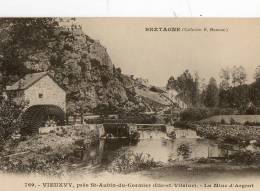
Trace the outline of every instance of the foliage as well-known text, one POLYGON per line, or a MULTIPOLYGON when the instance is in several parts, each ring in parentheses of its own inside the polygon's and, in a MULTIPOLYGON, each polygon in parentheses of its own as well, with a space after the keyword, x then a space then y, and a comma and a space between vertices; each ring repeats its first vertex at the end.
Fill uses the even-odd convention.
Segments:
POLYGON ((204 94, 204 105, 207 107, 215 107, 217 106, 219 101, 219 97, 218 92, 219 94, 217 83, 215 79, 214 78, 210 78, 209 83, 207 86, 207 87, 204 94))
POLYGON ((189 108, 180 113, 180 120, 183 121, 197 121, 208 117, 208 109, 204 108, 189 108))
POLYGON ((222 79, 219 90, 219 107, 229 107, 238 109, 240 114, 244 113, 247 108, 249 103, 252 102, 254 103, 257 102, 256 96, 257 96, 259 91, 258 90, 257 84, 255 81, 253 84, 249 85, 245 84, 246 78, 247 76, 245 70, 242 66, 233 66, 232 70, 228 69, 229 68, 223 69, 221 71, 220 78, 222 79), (230 86, 229 82, 231 79, 233 86, 230 86))
POLYGON ((235 114, 236 112, 237 111, 231 108, 210 108, 202 107, 198 107, 196 108, 189 108, 185 110, 180 113, 180 120, 183 121, 196 121, 210 117, 216 115, 224 115, 235 114))
POLYGON ((219 107, 223 108, 228 107, 229 107, 233 106, 232 102, 231 91, 228 89, 226 89, 220 88, 219 93, 219 107))
POLYGON ((222 68, 220 72, 220 77, 222 81, 221 80, 220 86, 219 88, 223 90, 228 90, 230 87, 230 81, 231 77, 230 70, 229 68, 225 68, 225 69, 222 68))
POLYGON ((191 123, 187 121, 175 121, 173 126, 176 127, 184 129, 195 129, 195 128, 194 124, 191 123))
POLYGON ((260 107, 260 98, 259 100, 260 94, 260 78, 257 78, 259 79, 255 79, 257 80, 251 84, 248 92, 249 95, 248 96, 250 100, 253 104, 256 107, 260 107))
POLYGON ((10 138, 11 135, 20 129, 23 124, 22 119, 21 117, 24 111, 24 109, 26 105, 26 103, 22 102, 19 104, 16 103, 10 100, 8 100, 2 99, 0 105, 0 125, 1 133, 0 135, 2 139, 6 139, 10 138))
POLYGON ((258 65, 255 70, 255 75, 254 76, 255 80, 260 79, 260 65, 258 65))
POLYGON ((0 37, 0 78, 0 89, 4 89, 7 85, 11 85, 26 74, 36 72, 49 71, 50 75, 66 90, 67 106, 67 112, 70 114, 82 114, 90 112, 100 104, 111 104, 117 107, 123 108, 127 104, 134 107, 139 105, 134 101, 129 101, 127 91, 133 92, 131 89, 126 91, 124 82, 126 77, 121 74, 121 69, 114 67, 106 50, 99 42, 92 39, 83 32, 81 26, 76 23, 75 19, 47 18, 10 18, 0 20, 0 25, 1 32, 0 37))
POLYGON ((5 171, 3 172, 20 173, 38 173, 46 175, 56 175, 54 176, 60 175, 63 173, 62 164, 65 160, 63 154, 55 153, 53 153, 49 154, 49 150, 44 153, 44 154, 48 153, 46 157, 41 157, 40 159, 37 155, 31 156, 26 160, 26 162, 19 158, 15 159, 13 159, 5 158, 0 164, 0 170, 5 171))
POLYGON ((231 116, 230 121, 230 125, 233 125, 237 124, 237 123, 231 116))
POLYGON ((260 66, 257 67, 255 73, 255 81, 251 84, 245 84, 247 76, 245 70, 242 66, 233 66, 233 68, 222 68, 220 72, 220 77, 221 81, 218 88, 216 81, 213 77, 209 80, 209 84, 205 87, 202 87, 201 80, 199 84, 199 79, 198 75, 194 77, 191 76, 188 70, 187 70, 180 76, 176 79, 174 77, 170 77, 167 84, 167 89, 175 89, 179 94, 177 95, 190 107, 211 107, 214 111, 214 108, 227 109, 232 113, 225 112, 228 114, 234 113, 234 111, 239 111, 235 114, 256 114, 260 113, 258 108, 260 107, 260 102, 258 98, 260 97, 260 81, 258 77, 259 75, 260 66), (196 88, 200 86, 203 89, 196 88))
POLYGON ((220 122, 222 124, 226 124, 226 123, 225 119, 222 118, 220 122))
POLYGON ((111 172, 122 173, 126 173, 135 172, 152 168, 157 167, 161 166, 160 165, 157 161, 156 163, 152 157, 148 154, 139 153, 135 153, 131 151, 127 152, 118 157, 115 161, 113 161, 112 165, 108 170, 111 172))
POLYGON ((257 160, 259 160, 259 158, 258 158, 256 153, 255 152, 247 151, 243 151, 241 150, 235 153, 230 155, 229 158, 233 161, 237 163, 240 163, 251 164, 257 160))
POLYGON ((114 106, 110 104, 100 104, 95 108, 94 108, 93 112, 96 114, 103 115, 108 116, 106 115, 113 114, 117 113, 117 108, 114 106))
MULTIPOLYGON (((33 52, 38 53, 42 50, 46 48, 50 39, 54 38, 54 30, 58 24, 54 18, 8 18, 6 19, 1 19, 0 28, 3 29, 6 35, 0 39, 0 44, 2 48, 0 53, 3 56, 2 61, 2 66, 1 70, 3 77, 2 85, 5 85, 13 82, 25 74, 34 70, 39 70, 42 65, 38 63, 47 61, 43 57, 37 58, 33 57, 33 52), (32 65, 29 67, 25 67, 29 64, 32 65)), ((45 65, 49 63, 47 62, 45 65)))
POLYGON ((179 91, 178 97, 190 106, 194 106, 198 104, 199 100, 199 84, 198 79, 199 81, 198 75, 195 75, 195 77, 192 76, 188 70, 184 70, 186 71, 175 79, 174 77, 170 77, 167 84, 167 88, 170 89, 175 89, 178 93, 179 91))
POLYGON ((234 86, 239 85, 241 85, 245 83, 247 75, 246 76, 246 72, 243 66, 233 66, 231 74, 232 76, 232 82, 234 86))
POLYGON ((260 123, 259 122, 255 122, 245 121, 244 124, 246 126, 260 126, 260 123))
POLYGON ((245 85, 238 86, 231 88, 228 90, 220 90, 219 97, 219 106, 222 107, 227 107, 234 108, 238 109, 241 114, 244 113, 247 109, 248 105, 252 99, 249 97, 255 97, 249 95, 254 93, 252 93, 252 86, 251 86, 244 84, 245 85))
POLYGON ((184 159, 185 159, 189 158, 192 152, 191 149, 190 145, 186 144, 182 144, 178 146, 177 150, 177 154, 178 156, 182 156, 183 158, 184 159))
POLYGON ((168 79, 168 81, 166 87, 168 89, 176 89, 177 87, 175 78, 172 76, 168 79))

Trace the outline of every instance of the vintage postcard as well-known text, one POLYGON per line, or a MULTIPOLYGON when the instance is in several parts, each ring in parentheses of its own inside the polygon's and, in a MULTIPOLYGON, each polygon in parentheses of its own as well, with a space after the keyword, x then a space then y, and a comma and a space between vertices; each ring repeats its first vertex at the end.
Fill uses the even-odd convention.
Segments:
POLYGON ((260 19, 195 18, 50 18, 0 18, 0 150, 0 191, 22 190, 35 191, 68 190, 72 191, 91 190, 114 190, 127 191, 132 190, 209 191, 213 190, 260 191, 260 19))

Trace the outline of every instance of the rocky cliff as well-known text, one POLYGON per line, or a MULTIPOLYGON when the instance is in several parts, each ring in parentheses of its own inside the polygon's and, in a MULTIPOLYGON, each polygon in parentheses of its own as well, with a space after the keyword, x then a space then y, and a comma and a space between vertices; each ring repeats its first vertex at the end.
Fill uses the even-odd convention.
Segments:
POLYGON ((81 114, 105 109, 109 112, 132 111, 143 111, 147 110, 147 106, 141 98, 136 93, 136 83, 134 79, 121 73, 120 68, 116 68, 113 64, 105 48, 98 41, 94 40, 88 36, 82 31, 81 26, 69 21, 64 26, 64 20, 49 18, 24 18, 22 19, 1 19, 0 24, 0 64, 1 68, 0 73, 2 90, 7 85, 11 84, 27 73, 47 71, 55 78, 58 83, 66 89, 67 97, 67 111, 70 113, 76 113, 81 114))

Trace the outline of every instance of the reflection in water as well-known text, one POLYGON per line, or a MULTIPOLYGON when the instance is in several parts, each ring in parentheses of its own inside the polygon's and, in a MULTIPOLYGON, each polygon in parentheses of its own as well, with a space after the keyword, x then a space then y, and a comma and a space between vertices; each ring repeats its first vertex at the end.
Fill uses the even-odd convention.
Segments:
POLYGON ((177 149, 177 156, 182 156, 184 160, 185 159, 188 159, 190 156, 192 151, 191 150, 190 146, 187 144, 181 144, 177 149))
POLYGON ((212 157, 224 157, 226 153, 225 149, 219 147, 219 145, 214 141, 206 139, 199 138, 196 134, 196 132, 191 130, 183 130, 175 129, 176 133, 176 139, 170 139, 166 134, 174 129, 167 128, 165 133, 159 130, 146 130, 140 131, 140 140, 132 142, 126 139, 100 140, 99 144, 92 145, 85 151, 82 162, 86 165, 92 164, 93 165, 100 165, 104 167, 108 165, 120 155, 125 152, 132 151, 135 153, 141 153, 148 154, 156 161, 166 162, 177 160, 184 160, 205 157, 203 158, 212 157))
POLYGON ((84 151, 83 161, 87 164, 91 162, 93 165, 104 164, 104 165, 109 163, 117 156, 117 152, 115 151, 121 150, 128 147, 136 145, 138 141, 131 141, 131 142, 127 139, 112 139, 110 140, 100 140, 99 143, 91 145, 91 146, 84 151))

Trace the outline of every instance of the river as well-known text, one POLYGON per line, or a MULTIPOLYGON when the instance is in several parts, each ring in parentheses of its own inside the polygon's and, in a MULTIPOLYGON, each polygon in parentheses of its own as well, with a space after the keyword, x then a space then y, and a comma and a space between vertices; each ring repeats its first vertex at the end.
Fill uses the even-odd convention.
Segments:
POLYGON ((129 151, 135 153, 141 153, 154 159, 154 161, 161 162, 167 164, 173 161, 182 161, 199 158, 217 158, 221 159, 228 157, 228 154, 234 152, 236 146, 232 146, 232 148, 226 148, 219 145, 216 141, 203 138, 197 136, 196 132, 192 130, 188 129, 180 129, 172 127, 168 127, 166 131, 158 130, 139 130, 140 135, 140 139, 138 141, 132 142, 123 139, 121 140, 100 140, 98 144, 92 145, 81 153, 81 161, 78 165, 82 168, 87 167, 97 167, 104 170, 115 160, 121 155, 129 151), (176 134, 176 139, 172 139, 167 136, 167 134, 174 130, 176 134))

